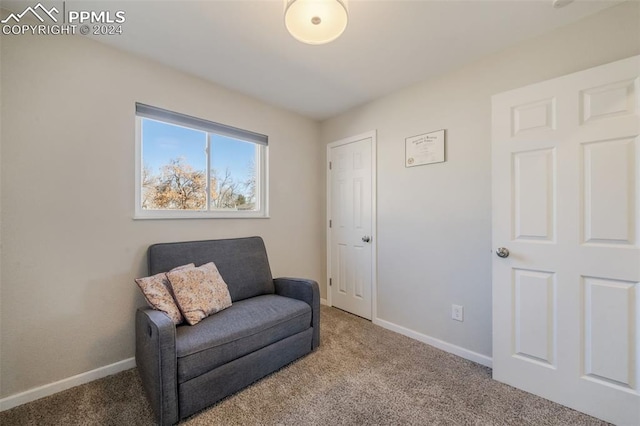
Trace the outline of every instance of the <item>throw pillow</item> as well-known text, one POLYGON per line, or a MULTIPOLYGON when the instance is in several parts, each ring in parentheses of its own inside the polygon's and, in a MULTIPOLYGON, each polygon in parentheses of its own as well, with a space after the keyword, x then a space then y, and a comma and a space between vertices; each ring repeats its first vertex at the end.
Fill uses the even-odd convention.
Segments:
MULTIPOLYGON (((135 279, 135 281, 142 292, 149 306, 155 309, 163 312, 169 316, 176 326, 185 321, 182 315, 176 304, 170 284, 165 273, 160 273, 153 276, 135 279)), ((196 264, 190 264, 177 267, 171 270, 173 271, 194 268, 196 264)))
POLYGON ((177 304, 184 317, 188 324, 195 325, 203 319, 228 307, 232 304, 227 285, 224 281, 214 263, 210 262, 199 267, 180 270, 178 271, 170 271, 167 275, 175 296, 177 304))

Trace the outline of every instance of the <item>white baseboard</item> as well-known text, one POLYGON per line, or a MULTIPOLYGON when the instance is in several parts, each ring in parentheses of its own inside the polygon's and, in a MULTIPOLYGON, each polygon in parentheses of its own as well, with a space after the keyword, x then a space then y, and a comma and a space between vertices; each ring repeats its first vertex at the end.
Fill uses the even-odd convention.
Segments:
POLYGON ((329 306, 327 299, 321 298, 320 300, 320 304, 322 305, 329 306))
POLYGON ((0 411, 4 411, 26 403, 34 401, 74 387, 80 385, 136 367, 135 358, 130 358, 80 374, 55 382, 41 386, 13 395, 0 399, 0 411))
POLYGON ((435 347, 442 350, 491 368, 492 366, 492 358, 469 350, 452 344, 430 336, 426 335, 381 319, 375 318, 373 323, 382 327, 419 341, 435 347))

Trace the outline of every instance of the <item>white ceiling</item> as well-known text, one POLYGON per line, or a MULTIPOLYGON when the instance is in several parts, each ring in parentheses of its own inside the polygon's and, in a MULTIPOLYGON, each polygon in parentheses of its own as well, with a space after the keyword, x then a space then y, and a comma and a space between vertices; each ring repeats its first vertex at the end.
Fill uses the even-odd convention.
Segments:
MULTIPOLYGON (((351 0, 348 4, 350 19, 347 29, 339 39, 329 44, 317 46, 303 44, 292 38, 284 28, 284 0, 230 0, 220 1, 66 1, 66 10, 122 10, 127 13, 122 36, 94 36, 95 40, 147 57, 237 91, 318 120, 325 119, 368 101, 453 69, 483 56, 581 19, 620 2, 610 1, 577 0, 565 8, 553 9, 551 0, 454 1, 351 0)), ((19 12, 34 1, 3 1, 2 6, 19 12)), ((62 3, 58 1, 42 1, 45 5, 62 3)))

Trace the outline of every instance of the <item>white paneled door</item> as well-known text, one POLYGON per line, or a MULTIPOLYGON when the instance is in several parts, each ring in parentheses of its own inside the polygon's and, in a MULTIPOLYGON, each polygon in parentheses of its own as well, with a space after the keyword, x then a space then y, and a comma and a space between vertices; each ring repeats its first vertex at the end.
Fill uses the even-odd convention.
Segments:
POLYGON ((498 380, 619 425, 640 425, 640 95, 640 56, 627 59, 494 96, 493 104, 493 245, 496 252, 493 262, 493 377, 498 380))
POLYGON ((328 146, 329 171, 328 178, 328 205, 329 227, 328 231, 329 289, 331 305, 368 319, 372 319, 372 290, 374 275, 374 206, 375 134, 371 133, 333 143, 328 146))

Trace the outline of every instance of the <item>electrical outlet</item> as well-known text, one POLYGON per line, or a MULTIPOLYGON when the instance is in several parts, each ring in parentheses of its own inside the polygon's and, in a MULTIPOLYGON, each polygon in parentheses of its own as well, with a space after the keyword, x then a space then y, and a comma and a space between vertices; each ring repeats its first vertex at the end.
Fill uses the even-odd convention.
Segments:
POLYGON ((452 311, 451 313, 452 319, 456 320, 461 322, 464 321, 464 310, 463 306, 453 304, 452 307, 452 311))

